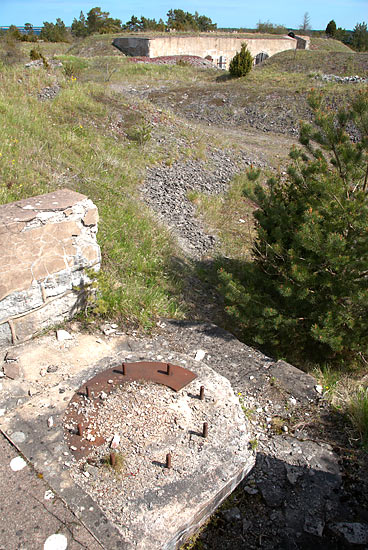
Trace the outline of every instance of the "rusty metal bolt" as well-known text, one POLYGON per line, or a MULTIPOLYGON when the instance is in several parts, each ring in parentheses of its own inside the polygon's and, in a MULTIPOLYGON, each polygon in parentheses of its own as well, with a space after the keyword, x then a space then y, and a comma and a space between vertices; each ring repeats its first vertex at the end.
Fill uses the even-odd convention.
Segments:
POLYGON ((91 399, 92 395, 91 390, 89 386, 86 386, 86 395, 88 399, 91 399))
POLYGON ((122 374, 125 375, 126 375, 126 372, 125 363, 122 363, 122 374))
POLYGON ((171 373, 171 366, 168 362, 167 364, 167 375, 170 375, 171 373))
POLYGON ((110 455, 110 463, 112 467, 115 467, 116 465, 116 457, 115 453, 111 452, 110 455))
POLYGON ((170 453, 169 452, 166 456, 166 468, 171 469, 172 465, 172 457, 170 453))
POLYGON ((204 390, 205 390, 204 386, 201 386, 200 389, 200 397, 199 395, 200 400, 204 400, 204 390))
POLYGON ((83 429, 82 424, 79 423, 77 426, 77 432, 78 436, 82 437, 83 435, 83 429))
POLYGON ((207 438, 208 436, 208 424, 209 423, 205 422, 203 424, 203 430, 202 434, 203 438, 207 438))

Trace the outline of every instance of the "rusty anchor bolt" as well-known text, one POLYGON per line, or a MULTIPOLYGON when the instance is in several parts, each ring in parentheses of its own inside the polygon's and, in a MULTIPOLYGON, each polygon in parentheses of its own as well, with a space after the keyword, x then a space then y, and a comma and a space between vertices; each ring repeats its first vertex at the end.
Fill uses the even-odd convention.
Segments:
POLYGON ((199 398, 200 400, 204 400, 204 390, 205 390, 204 386, 201 386, 200 389, 200 393, 199 398))
POLYGON ((172 465, 172 457, 170 453, 169 452, 166 456, 166 467, 167 469, 171 469, 172 465))
POLYGON ((78 436, 82 437, 83 435, 83 429, 82 424, 79 423, 77 426, 77 432, 78 436))
POLYGON ((203 430, 202 434, 203 438, 207 438, 208 436, 208 424, 209 423, 205 422, 203 424, 203 430))
POLYGON ((116 465, 116 457, 115 453, 111 452, 110 455, 110 465, 114 468, 116 465))
POLYGON ((125 375, 126 375, 126 370, 125 363, 122 363, 122 374, 125 375))
POLYGON ((86 386, 86 395, 88 399, 91 399, 92 395, 92 394, 91 390, 89 386, 86 386))
POLYGON ((167 363, 167 373, 165 374, 170 375, 171 375, 171 367, 169 363, 167 363))

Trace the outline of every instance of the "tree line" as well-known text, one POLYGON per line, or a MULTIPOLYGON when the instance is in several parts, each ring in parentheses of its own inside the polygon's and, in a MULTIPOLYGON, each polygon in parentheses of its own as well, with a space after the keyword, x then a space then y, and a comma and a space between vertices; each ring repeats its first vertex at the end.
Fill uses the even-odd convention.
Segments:
POLYGON ((61 18, 57 18, 55 23, 45 21, 38 36, 34 32, 32 24, 28 23, 24 24, 24 32, 21 32, 15 25, 11 25, 6 32, 7 36, 17 40, 35 42, 39 39, 51 42, 59 42, 68 41, 71 35, 77 37, 86 37, 93 34, 104 34, 117 33, 121 31, 131 31, 135 32, 142 31, 188 31, 203 32, 216 30, 218 25, 205 15, 200 15, 197 11, 193 14, 184 11, 180 9, 172 9, 168 11, 166 21, 147 18, 143 16, 139 18, 133 15, 130 20, 123 24, 120 19, 111 17, 109 12, 103 10, 99 7, 93 7, 85 16, 82 10, 78 19, 75 17, 69 30, 61 18))

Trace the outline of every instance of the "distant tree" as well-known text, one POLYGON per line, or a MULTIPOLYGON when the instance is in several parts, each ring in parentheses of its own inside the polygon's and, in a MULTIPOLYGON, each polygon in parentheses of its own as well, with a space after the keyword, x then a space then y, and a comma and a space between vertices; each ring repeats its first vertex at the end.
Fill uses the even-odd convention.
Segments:
POLYGON ((253 64, 253 59, 247 47, 246 43, 242 43, 241 47, 241 51, 236 53, 230 63, 229 71, 232 76, 238 77, 242 77, 246 75, 251 71, 253 64))
POLYGON ((279 34, 287 34, 287 28, 282 25, 276 25, 272 23, 269 21, 263 22, 259 21, 256 28, 258 33, 279 34))
POLYGON ((167 13, 167 21, 166 25, 168 29, 180 31, 208 31, 217 29, 217 24, 212 22, 210 18, 204 15, 200 15, 196 11, 194 15, 188 12, 184 12, 183 10, 179 9, 171 10, 167 13))
POLYGON ((335 37, 337 29, 336 24, 334 20, 331 20, 326 27, 326 35, 330 37, 335 37))
POLYGON ((18 28, 14 25, 10 25, 6 33, 9 38, 15 40, 21 40, 22 38, 22 36, 18 28))
POLYGON ((355 50, 363 52, 364 51, 368 51, 368 35, 367 24, 364 22, 360 23, 357 23, 353 31, 352 36, 352 46, 355 50))
POLYGON ((64 42, 68 41, 68 32, 64 23, 60 18, 57 18, 55 24, 50 22, 44 22, 40 34, 40 39, 51 42, 64 42))
POLYGON ((303 21, 301 25, 299 26, 299 30, 305 33, 309 32, 311 30, 311 26, 310 17, 308 12, 305 12, 305 13, 303 17, 303 21))
POLYGON ((122 26, 121 23, 122 23, 120 19, 116 19, 109 17, 109 12, 103 12, 100 7, 95 7, 90 10, 87 14, 87 24, 88 34, 98 33, 103 34, 118 32, 120 31, 122 26))
POLYGON ((199 15, 198 12, 195 12, 194 17, 200 31, 202 32, 206 32, 217 29, 217 24, 213 23, 211 19, 208 17, 204 15, 199 15))
POLYGON ((86 37, 89 33, 89 32, 86 21, 83 11, 81 11, 80 14, 79 19, 74 18, 74 19, 71 26, 71 31, 74 36, 79 37, 86 37))
POLYGON ((140 30, 140 20, 134 15, 133 14, 131 18, 129 21, 128 20, 124 26, 125 29, 135 32, 140 30))

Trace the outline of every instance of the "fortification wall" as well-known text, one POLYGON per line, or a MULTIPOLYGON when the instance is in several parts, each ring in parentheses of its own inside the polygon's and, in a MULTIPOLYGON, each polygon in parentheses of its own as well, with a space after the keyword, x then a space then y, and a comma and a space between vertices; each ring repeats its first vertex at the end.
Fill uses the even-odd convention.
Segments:
POLYGON ((100 264, 100 250, 96 240, 98 214, 96 206, 86 196, 66 189, 39 196, 0 206, 0 255, 2 259, 0 266, 0 346, 26 340, 42 329, 71 317, 80 309, 84 301, 84 288, 90 281, 85 269, 99 270, 100 264))
POLYGON ((282 51, 300 48, 309 49, 309 40, 307 36, 300 40, 288 36, 266 37, 260 34, 253 37, 229 36, 206 35, 190 36, 180 36, 173 33, 168 35, 149 38, 124 37, 115 39, 113 44, 128 55, 155 57, 178 55, 192 55, 202 57, 211 57, 215 64, 227 68, 230 61, 241 48, 241 43, 246 42, 253 57, 261 53, 271 56, 282 51))

